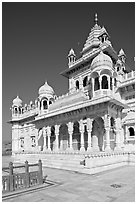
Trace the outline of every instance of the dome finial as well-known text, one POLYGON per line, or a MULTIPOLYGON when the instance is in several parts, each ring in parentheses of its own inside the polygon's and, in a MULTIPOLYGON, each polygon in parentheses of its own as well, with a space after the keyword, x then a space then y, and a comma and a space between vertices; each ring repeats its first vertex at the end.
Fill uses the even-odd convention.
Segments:
POLYGON ((98 21, 97 12, 95 15, 95 25, 97 25, 98 21))

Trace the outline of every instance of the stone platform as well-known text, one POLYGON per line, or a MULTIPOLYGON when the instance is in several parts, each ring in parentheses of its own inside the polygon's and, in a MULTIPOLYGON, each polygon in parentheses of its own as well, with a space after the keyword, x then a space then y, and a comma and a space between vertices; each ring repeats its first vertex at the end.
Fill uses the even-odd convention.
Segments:
POLYGON ((75 152, 76 153, 62 152, 57 153, 53 152, 45 153, 46 152, 34 153, 27 153, 29 152, 16 154, 14 157, 14 162, 23 163, 27 160, 30 163, 36 163, 40 158, 42 161, 43 167, 47 167, 61 169, 84 173, 89 174, 93 174, 118 167, 126 165, 131 165, 135 163, 135 152, 128 152, 122 151, 124 152, 107 152, 109 153, 104 152, 88 153, 90 154, 85 153, 75 152))

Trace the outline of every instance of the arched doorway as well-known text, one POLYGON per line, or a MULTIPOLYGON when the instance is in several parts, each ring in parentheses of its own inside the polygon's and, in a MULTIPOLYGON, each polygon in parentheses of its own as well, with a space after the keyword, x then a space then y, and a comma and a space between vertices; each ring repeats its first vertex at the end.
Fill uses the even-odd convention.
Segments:
POLYGON ((79 124, 76 120, 73 125, 73 130, 72 141, 73 145, 72 143, 73 146, 73 149, 76 150, 80 150, 80 137, 79 124))
POLYGON ((100 117, 96 117, 98 118, 95 118, 93 122, 92 137, 92 146, 94 151, 104 151, 104 122, 102 118, 100 117))
POLYGON ((66 150, 68 147, 68 140, 69 136, 68 131, 68 126, 66 124, 62 124, 60 127, 59 132, 59 146, 61 150, 66 150))

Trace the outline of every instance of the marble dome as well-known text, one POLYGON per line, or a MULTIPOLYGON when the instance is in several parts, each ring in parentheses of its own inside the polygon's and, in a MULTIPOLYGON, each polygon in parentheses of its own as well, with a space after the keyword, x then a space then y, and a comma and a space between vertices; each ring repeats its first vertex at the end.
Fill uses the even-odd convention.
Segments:
POLYGON ((47 80, 44 85, 42 85, 39 89, 39 95, 46 94, 50 95, 54 95, 54 91, 52 87, 48 85, 47 80))
POLYGON ((20 106, 22 106, 22 101, 19 97, 18 95, 13 101, 13 105, 20 106))
POLYGON ((107 66, 112 67, 112 62, 111 58, 107 55, 105 54, 101 51, 99 54, 99 55, 96 56, 93 60, 91 64, 91 67, 94 68, 100 66, 107 66))

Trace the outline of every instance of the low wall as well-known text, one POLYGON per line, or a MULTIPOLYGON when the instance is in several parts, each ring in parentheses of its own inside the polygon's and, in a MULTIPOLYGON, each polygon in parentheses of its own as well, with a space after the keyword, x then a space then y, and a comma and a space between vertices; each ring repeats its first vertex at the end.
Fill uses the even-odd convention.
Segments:
POLYGON ((112 153, 106 153, 90 155, 85 155, 85 164, 84 173, 92 174, 101 172, 107 170, 122 166, 127 165, 134 165, 135 163, 135 152, 116 152, 112 153))

